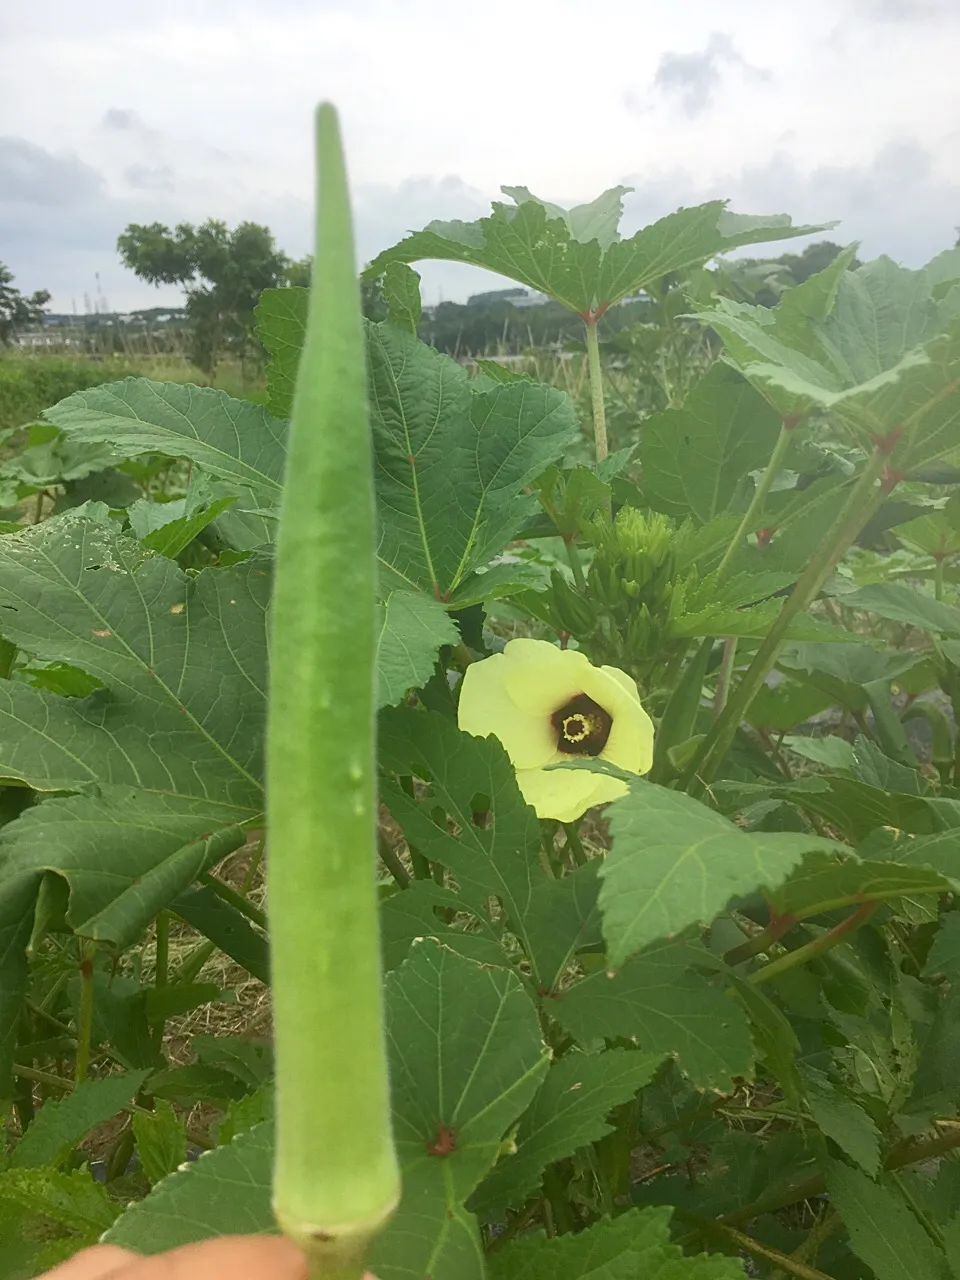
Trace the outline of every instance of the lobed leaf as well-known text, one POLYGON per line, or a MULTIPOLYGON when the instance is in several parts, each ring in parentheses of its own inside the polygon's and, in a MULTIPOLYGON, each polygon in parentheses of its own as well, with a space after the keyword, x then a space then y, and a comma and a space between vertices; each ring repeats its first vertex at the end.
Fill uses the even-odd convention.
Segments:
POLYGON ((658 1055, 615 1049, 594 1056, 573 1052, 551 1066, 530 1108, 524 1113, 517 1132, 515 1152, 503 1156, 470 1199, 469 1208, 485 1221, 501 1221, 505 1209, 521 1207, 525 1198, 537 1189, 544 1168, 613 1131, 606 1118, 611 1109, 629 1100, 651 1079, 664 1060, 658 1055))
POLYGON ((581 1044, 590 1045, 597 1039, 628 1038, 649 1054, 672 1054, 697 1088, 729 1092, 735 1077, 751 1077, 754 1058, 749 1025, 740 1004, 693 967, 708 958, 692 944, 661 943, 629 961, 616 975, 600 971, 577 982, 545 1003, 545 1010, 581 1044))
POLYGON ((612 848, 602 867, 600 900, 610 964, 615 967, 656 939, 675 935, 692 924, 709 924, 733 898, 779 885, 807 851, 842 848, 836 842, 793 832, 745 832, 717 813, 684 794, 642 781, 633 781, 629 794, 611 808, 612 848))
POLYGON ((23 1169, 58 1163, 91 1130, 112 1117, 134 1097, 149 1074, 146 1070, 110 1074, 102 1078, 83 1081, 62 1100, 46 1100, 12 1152, 10 1167, 23 1169))

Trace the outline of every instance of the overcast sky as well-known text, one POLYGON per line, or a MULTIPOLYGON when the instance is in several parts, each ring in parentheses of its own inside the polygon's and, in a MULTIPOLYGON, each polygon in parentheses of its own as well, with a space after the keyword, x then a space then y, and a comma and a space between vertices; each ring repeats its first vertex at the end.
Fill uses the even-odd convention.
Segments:
MULTIPOLYGON (((740 213, 788 212, 802 222, 842 220, 832 237, 915 266, 954 243, 960 212, 960 0, 675 0, 482 0, 167 0, 149 4, 118 0, 5 5, 0 20, 0 254, 24 291, 49 288, 56 310, 82 310, 99 285, 111 307, 122 309, 173 302, 179 291, 147 287, 119 264, 115 240, 127 223, 249 219, 269 224, 283 249, 296 258, 309 250, 311 107, 325 97, 338 104, 346 133, 360 253, 364 259, 433 218, 474 218, 486 212, 501 183, 522 185, 563 204, 585 201, 616 184, 631 185, 624 228, 628 232, 681 205, 722 196, 740 213)), ((471 269, 440 264, 423 267, 425 302, 457 298, 498 282, 471 269)))

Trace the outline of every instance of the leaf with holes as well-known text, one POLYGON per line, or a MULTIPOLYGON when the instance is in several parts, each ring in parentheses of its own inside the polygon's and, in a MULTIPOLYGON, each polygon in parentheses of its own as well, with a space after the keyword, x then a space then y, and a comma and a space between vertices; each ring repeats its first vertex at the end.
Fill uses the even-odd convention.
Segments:
POLYGON ((540 829, 535 813, 521 798, 514 770, 502 746, 494 737, 483 739, 461 732, 453 722, 438 714, 407 708, 382 711, 379 732, 381 764, 385 772, 380 795, 409 842, 431 860, 449 868, 455 878, 464 907, 485 920, 490 897, 501 901, 510 928, 524 945, 538 981, 551 986, 557 965, 527 928, 528 913, 537 910, 538 896, 550 882, 539 861, 540 829), (414 800, 395 779, 410 774, 430 784, 428 792, 414 800), (442 809, 458 828, 456 834, 434 820, 437 809, 442 809))

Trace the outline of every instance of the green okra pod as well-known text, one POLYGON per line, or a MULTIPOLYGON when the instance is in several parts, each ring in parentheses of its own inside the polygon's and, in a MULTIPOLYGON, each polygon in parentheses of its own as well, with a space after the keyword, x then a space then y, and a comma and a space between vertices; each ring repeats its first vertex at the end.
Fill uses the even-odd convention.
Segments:
POLYGON ((274 1210, 280 1229, 307 1250, 313 1276, 350 1280, 361 1275, 367 1245, 388 1219, 399 1197, 399 1177, 390 1121, 376 896, 375 689, 375 528, 372 452, 367 404, 365 353, 347 184, 336 112, 323 104, 316 120, 317 180, 316 249, 305 339, 296 384, 279 530, 272 614, 267 769, 268 891, 276 1060, 277 1143, 274 1176, 274 1210))

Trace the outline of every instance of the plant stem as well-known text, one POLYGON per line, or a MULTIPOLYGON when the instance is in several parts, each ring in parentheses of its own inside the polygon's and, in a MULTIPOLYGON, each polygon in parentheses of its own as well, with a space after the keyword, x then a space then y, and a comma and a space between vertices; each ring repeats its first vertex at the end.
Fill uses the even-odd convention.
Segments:
POLYGON ((586 592, 586 581, 578 549, 573 538, 568 539, 564 538, 564 543, 576 586, 582 592, 586 592))
POLYGON ((399 856, 382 833, 378 833, 377 842, 378 853, 381 860, 400 888, 405 889, 411 884, 411 877, 404 866, 399 856))
POLYGON ((757 523, 762 514, 773 482, 780 470, 789 445, 793 427, 782 425, 766 468, 756 488, 752 499, 716 571, 718 581, 723 581, 735 556, 741 547, 747 535, 755 530, 757 523))
POLYGON ((217 949, 216 944, 209 940, 199 944, 187 955, 177 968, 174 980, 177 984, 189 983, 193 982, 199 974, 206 963, 217 949))
POLYGON ((598 318, 591 315, 585 318, 586 340, 596 454, 597 462, 603 461, 608 455, 608 445, 604 398, 598 338, 598 318))
POLYGON ((165 987, 168 982, 170 925, 170 914, 166 911, 161 911, 156 920, 156 947, 155 984, 157 988, 165 987))
POLYGON ((943 597, 944 583, 944 568, 945 558, 938 555, 935 559, 934 588, 936 601, 941 601, 943 597))
POLYGON ((713 718, 716 719, 722 712, 728 696, 736 659, 738 640, 735 636, 725 638, 721 661, 718 674, 713 706, 713 718))
POLYGON ((579 835, 579 822, 562 824, 566 837, 566 843, 573 855, 574 861, 578 867, 587 864, 588 858, 579 835))
POLYGON ((568 1234, 573 1232, 575 1227, 565 1187, 562 1182, 555 1165, 550 1165, 543 1173, 543 1189, 550 1207, 556 1234, 568 1234))
POLYGON ((724 1238, 747 1252, 773 1263, 785 1272, 802 1280, 831 1280, 828 1275, 805 1264, 719 1221, 711 1221, 679 1209, 674 1211, 677 1217, 696 1226, 705 1234, 714 1234, 724 1238))
POLYGON ((768 981, 779 976, 783 973, 805 964, 830 950, 869 918, 877 908, 879 902, 869 902, 862 905, 842 922, 805 945, 788 952, 747 977, 746 981, 754 985, 768 981))
POLYGON ((96 942, 81 943, 80 974, 80 995, 77 1032, 77 1047, 75 1063, 75 1081, 80 1083, 87 1078, 91 1053, 91 1048, 94 1002, 94 967, 93 962, 96 949, 96 942))
POLYGON ((808 609, 831 572, 884 498, 885 492, 878 484, 887 463, 888 452, 878 447, 873 453, 851 492, 831 531, 798 580, 758 650, 750 666, 707 735, 697 755, 684 776, 684 785, 692 792, 701 794, 718 769, 732 742, 740 722, 774 666, 792 620, 808 609))
POLYGON ((776 919, 760 932, 726 953, 723 958, 725 964, 734 967, 757 955, 767 952, 796 922, 794 916, 786 915, 776 919))
POLYGON ((264 929, 267 927, 267 915, 233 888, 209 873, 203 873, 199 878, 202 883, 212 890, 215 895, 234 907, 253 923, 264 929))
POLYGON ((54 1074, 23 1064, 14 1064, 13 1073, 19 1077, 47 1085, 65 1092, 71 1092, 75 1087, 75 1082, 54 1074))

